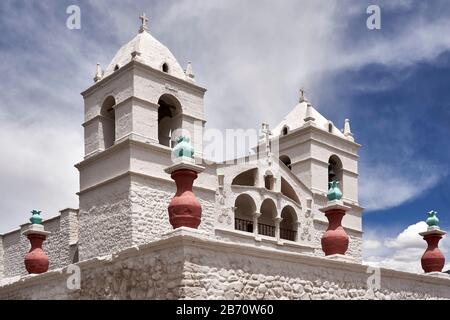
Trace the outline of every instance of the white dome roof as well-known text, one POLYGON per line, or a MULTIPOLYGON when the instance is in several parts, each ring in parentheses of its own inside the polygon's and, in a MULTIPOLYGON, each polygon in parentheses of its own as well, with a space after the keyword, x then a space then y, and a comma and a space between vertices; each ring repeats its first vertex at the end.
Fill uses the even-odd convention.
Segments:
MULTIPOLYGON (((307 102, 303 101, 295 106, 294 108, 272 131, 274 136, 278 136, 281 135, 282 131, 285 126, 288 127, 288 130, 291 131, 302 127, 305 123, 304 119, 306 118, 307 102)), ((318 128, 328 131, 329 120, 323 116, 313 107, 311 107, 312 115, 315 119, 315 122, 318 128)), ((332 133, 338 136, 345 138, 344 134, 333 124, 333 129, 332 133)))
POLYGON ((107 68, 104 75, 107 76, 113 73, 117 67, 121 68, 132 60, 132 53, 136 52, 140 53, 139 61, 155 69, 162 70, 163 63, 166 63, 168 67, 168 74, 184 80, 188 80, 183 70, 176 59, 167 47, 154 38, 151 34, 146 31, 142 31, 134 38, 129 42, 121 47, 107 68))

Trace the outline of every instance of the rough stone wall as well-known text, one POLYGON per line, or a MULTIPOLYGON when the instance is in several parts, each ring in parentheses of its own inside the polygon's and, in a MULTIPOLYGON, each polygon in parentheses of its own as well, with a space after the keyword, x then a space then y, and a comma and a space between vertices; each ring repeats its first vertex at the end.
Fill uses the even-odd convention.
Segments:
POLYGON ((68 223, 68 232, 67 230, 69 242, 70 245, 74 245, 78 243, 79 226, 78 215, 78 210, 71 209, 67 209, 62 212, 62 216, 63 216, 67 219, 68 223))
MULTIPOLYGON (((59 268, 66 266, 71 263, 70 259, 69 244, 68 234, 66 233, 68 229, 68 219, 61 219, 61 217, 56 218, 44 223, 45 230, 51 232, 47 239, 44 243, 43 248, 47 254, 49 258, 49 269, 51 270, 59 268)), ((23 255, 22 257, 22 265, 23 263, 23 255)))
POLYGON ((187 279, 183 282, 187 287, 179 298, 214 299, 353 299, 423 299, 443 297, 450 298, 450 290, 449 281, 442 287, 421 283, 419 279, 411 281, 382 276, 381 289, 375 291, 367 289, 367 274, 362 270, 347 270, 343 268, 334 268, 329 265, 317 266, 260 257, 244 254, 236 254, 224 253, 217 255, 210 251, 189 248, 186 252, 185 272, 183 276, 187 279))
MULTIPOLYGON (((133 224, 133 245, 139 245, 160 239, 162 235, 172 230, 168 217, 168 206, 176 191, 176 187, 174 182, 146 178, 139 176, 132 176, 131 196, 133 216, 132 222, 133 224)), ((215 196, 214 190, 209 192, 203 189, 196 189, 194 181, 194 192, 202 207, 202 221, 199 229, 204 231, 211 235, 214 234, 215 196)))
MULTIPOLYGON (((49 271, 66 266, 72 262, 73 253, 70 251, 69 242, 69 230, 71 223, 68 216, 63 215, 44 221, 43 224, 46 231, 50 231, 51 233, 43 244, 43 248, 49 258, 49 271)), ((3 239, 0 253, 3 251, 2 255, 4 263, 2 265, 5 272, 0 272, 0 279, 10 277, 27 274, 24 264, 24 258, 30 248, 29 240, 21 234, 30 224, 26 224, 20 229, 2 236, 3 239)))
MULTIPOLYGON (((175 182, 149 178, 138 175, 131 175, 117 180, 110 184, 106 184, 84 193, 80 197, 79 228, 79 247, 80 261, 87 259, 120 251, 135 245, 139 245, 160 239, 163 234, 169 232, 172 228, 169 222, 167 208, 176 191, 175 182)), ((213 235, 214 221, 214 206, 215 198, 214 191, 209 192, 198 188, 195 193, 202 206, 202 222, 199 228, 213 235)))
MULTIPOLYGON (((349 246, 346 255, 354 258, 361 263, 362 259, 362 234, 363 233, 347 229, 346 228, 346 232, 349 237, 349 246)), ((313 243, 317 246, 318 250, 315 250, 315 255, 320 256, 324 256, 324 253, 321 248, 321 239, 327 228, 329 224, 316 221, 314 223, 314 232, 313 243)))
POLYGON ((4 262, 3 242, 3 236, 0 235, 0 278, 1 280, 4 276, 4 262))
POLYGON ((123 177, 119 180, 99 186, 92 190, 84 192, 80 194, 79 223, 79 254, 80 260, 83 260, 116 252, 128 247, 132 247, 132 231, 130 189, 130 177, 123 177))
POLYGON ((181 285, 183 274, 184 256, 181 248, 161 250, 157 250, 139 257, 135 256, 114 261, 108 261, 103 268, 91 268, 81 280, 85 285, 81 287, 80 291, 76 293, 76 297, 94 299, 174 299, 178 297, 178 289, 181 285), (99 286, 100 282, 104 285, 99 286))
POLYGON ((137 251, 133 249, 125 250, 135 252, 129 257, 120 255, 112 259, 110 255, 105 259, 94 259, 77 264, 81 267, 81 290, 69 290, 66 285, 69 274, 62 270, 39 275, 40 279, 24 277, 16 282, 11 286, 0 284, 0 299, 132 299, 176 299, 179 295, 179 289, 182 284, 184 260, 183 247, 152 250, 136 256, 137 251))
POLYGON ((79 263, 81 270, 81 290, 70 290, 66 288, 67 275, 64 269, 0 284, 0 299, 193 299, 369 299, 422 299, 443 298, 450 299, 450 277, 445 279, 384 269, 380 269, 381 285, 379 289, 367 289, 368 272, 366 267, 361 264, 330 260, 326 258, 252 247, 213 240, 202 236, 192 236, 190 231, 184 233, 178 229, 171 237, 136 248, 130 248, 120 253, 100 259, 94 259, 79 263))
POLYGON ((24 264, 24 257, 29 250, 30 249, 30 245, 29 241, 26 237, 21 235, 21 231, 20 229, 13 232, 3 235, 3 241, 4 259, 5 263, 4 268, 4 277, 10 277, 27 274, 24 264))

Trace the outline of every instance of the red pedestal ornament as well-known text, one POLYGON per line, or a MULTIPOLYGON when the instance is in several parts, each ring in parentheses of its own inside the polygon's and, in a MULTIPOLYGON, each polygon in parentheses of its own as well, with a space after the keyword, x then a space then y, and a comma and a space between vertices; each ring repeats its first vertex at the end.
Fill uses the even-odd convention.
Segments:
POLYGON ((43 241, 46 241, 46 236, 37 234, 30 234, 27 236, 31 244, 31 248, 25 257, 25 266, 27 271, 31 274, 39 274, 48 271, 49 263, 48 257, 45 253, 42 248, 43 241))
POLYGON ((443 268, 445 264, 445 258, 441 251, 439 250, 438 245, 440 240, 442 236, 446 234, 444 231, 438 230, 430 230, 419 234, 425 238, 423 239, 427 242, 428 246, 421 259, 421 264, 423 269, 425 273, 436 272, 442 272, 443 268))
POLYGON ((326 256, 338 254, 343 255, 345 254, 348 248, 349 244, 349 238, 341 224, 343 218, 345 214, 350 208, 341 204, 337 202, 335 203, 331 203, 326 207, 319 210, 324 212, 329 222, 328 227, 321 240, 322 249, 326 256))
POLYGON ((42 248, 42 243, 46 240, 47 236, 50 232, 45 232, 42 225, 33 224, 23 233, 29 240, 31 245, 31 249, 26 255, 24 261, 26 269, 30 274, 39 274, 48 271, 49 263, 48 257, 42 248))
POLYGON ((202 208, 199 202, 196 198, 192 190, 193 182, 197 177, 197 173, 191 170, 184 169, 175 171, 171 175, 172 179, 174 179, 177 187, 177 191, 168 208, 169 216, 169 220, 174 229, 181 227, 185 227, 196 228, 200 225, 202 208))
POLYGON ((191 163, 181 162, 164 170, 171 174, 171 178, 175 181, 177 188, 176 194, 175 195, 168 206, 169 220, 174 229, 182 227, 196 228, 200 225, 202 209, 200 204, 192 190, 194 180, 197 178, 199 172, 203 171, 204 168, 191 163))

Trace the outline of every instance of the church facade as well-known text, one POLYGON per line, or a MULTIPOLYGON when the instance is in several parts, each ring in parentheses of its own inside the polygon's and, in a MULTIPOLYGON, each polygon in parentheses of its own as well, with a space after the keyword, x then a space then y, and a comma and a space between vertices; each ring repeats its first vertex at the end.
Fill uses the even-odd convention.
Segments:
POLYGON ((358 151, 361 146, 356 143, 347 119, 340 130, 317 111, 302 92, 298 103, 282 122, 271 131, 267 124, 262 125, 262 135, 254 154, 222 163, 203 162, 204 97, 207 90, 196 83, 191 63, 184 70, 168 48, 153 37, 148 30, 144 14, 138 34, 129 42, 121 47, 105 70, 98 65, 93 85, 82 93, 84 101, 84 159, 76 165, 80 175, 79 208, 62 210, 60 215, 43 222, 45 230, 50 232, 43 246, 49 258, 49 271, 38 276, 28 276, 22 259, 29 250, 28 240, 22 234, 30 225, 25 223, 20 229, 0 236, 0 298, 163 298, 222 298, 231 299, 254 298, 324 299, 335 298, 450 298, 450 279, 443 276, 422 275, 382 269, 377 288, 370 287, 368 267, 362 264, 362 209, 358 199, 358 151), (175 184, 165 169, 173 164, 174 139, 180 134, 190 136, 196 163, 205 167, 195 182, 193 190, 202 207, 201 222, 198 231, 185 228, 173 230, 169 222, 167 208, 176 190, 175 184), (321 240, 329 222, 321 209, 328 205, 327 192, 331 181, 338 181, 342 194, 342 204, 348 209, 341 223, 350 240, 345 260, 325 258, 321 245, 321 240), (81 287, 74 289, 66 287, 68 268, 73 265, 80 267, 81 287))

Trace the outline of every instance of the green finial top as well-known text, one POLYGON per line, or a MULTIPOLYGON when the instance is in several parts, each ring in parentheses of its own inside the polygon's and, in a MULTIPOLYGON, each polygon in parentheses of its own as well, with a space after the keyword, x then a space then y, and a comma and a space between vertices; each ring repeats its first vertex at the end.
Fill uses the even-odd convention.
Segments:
POLYGON ((177 144, 172 151, 175 158, 179 158, 184 157, 194 158, 194 150, 193 146, 189 143, 190 139, 186 136, 179 136, 176 138, 177 144))
POLYGON ((330 187, 330 188, 327 194, 328 201, 341 200, 343 195, 341 191, 338 186, 339 184, 339 182, 337 181, 333 181, 329 183, 330 187))
POLYGON ((427 218, 426 223, 427 223, 429 227, 438 227, 439 225, 439 220, 437 216, 437 212, 433 210, 430 210, 432 211, 428 212, 429 217, 427 218))
POLYGON ((30 218, 30 222, 33 224, 42 224, 42 217, 40 215, 41 211, 33 210, 30 212, 32 213, 32 217, 30 218))

